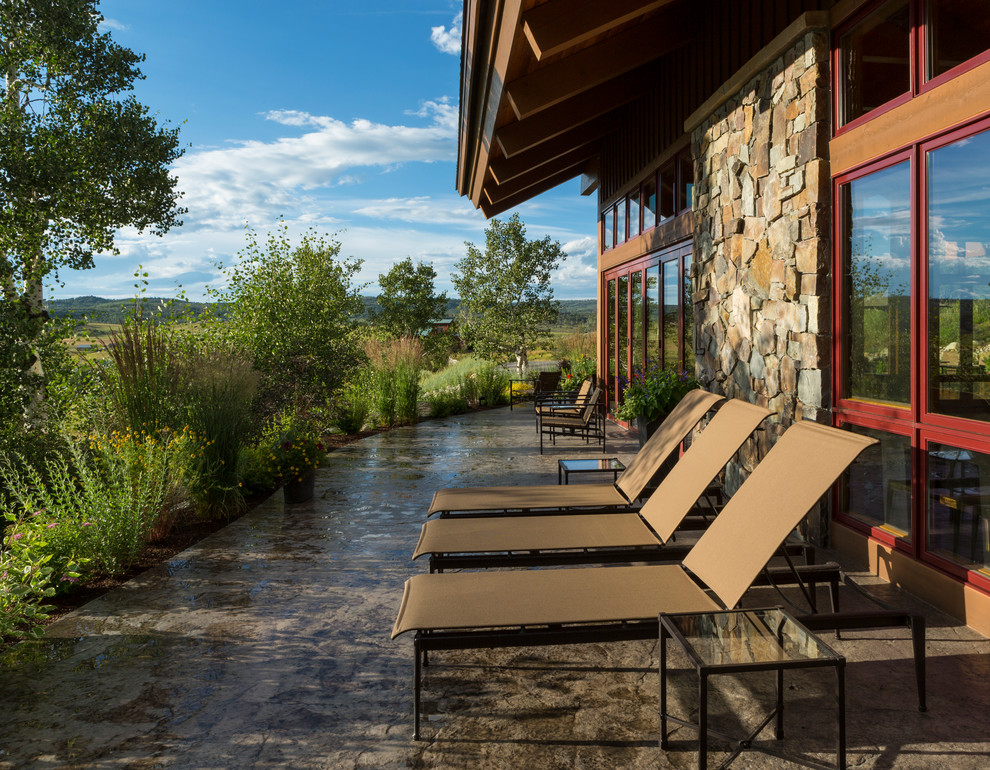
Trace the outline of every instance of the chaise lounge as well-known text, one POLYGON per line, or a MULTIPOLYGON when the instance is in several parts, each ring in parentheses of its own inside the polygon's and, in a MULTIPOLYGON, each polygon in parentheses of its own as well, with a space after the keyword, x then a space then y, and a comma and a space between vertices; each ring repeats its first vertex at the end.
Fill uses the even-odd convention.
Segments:
MULTIPOLYGON (((666 564, 560 569, 422 574, 407 579, 391 638, 414 631, 414 739, 419 739, 421 663, 429 650, 582 643, 659 638, 658 613, 713 611, 735 607, 789 534, 846 469, 874 439, 804 421, 790 427, 735 494, 680 564, 666 564)), ((873 613, 866 616, 845 616, 830 626, 832 618, 819 616, 814 628, 864 628, 908 625, 912 627, 920 707, 924 711, 924 619, 903 613, 873 613)))
POLYGON ((597 514, 588 513, 517 517, 443 517, 425 521, 413 558, 430 555, 430 572, 448 569, 502 566, 525 566, 642 561, 676 561, 686 553, 686 548, 672 548, 668 542, 715 477, 770 412, 766 409, 740 400, 727 400, 716 413, 638 512, 597 514))
POLYGON ((434 495, 428 513, 446 515, 457 512, 461 515, 475 515, 479 513, 520 512, 587 509, 629 511, 663 463, 670 456, 706 413, 723 400, 722 396, 702 390, 693 390, 682 399, 628 466, 617 482, 600 484, 473 487, 440 489, 434 495))

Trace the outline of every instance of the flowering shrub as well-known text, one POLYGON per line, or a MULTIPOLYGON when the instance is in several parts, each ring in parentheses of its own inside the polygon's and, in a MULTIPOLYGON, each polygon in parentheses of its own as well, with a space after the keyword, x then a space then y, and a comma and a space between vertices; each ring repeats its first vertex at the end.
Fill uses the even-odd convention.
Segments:
POLYGON ((596 368, 596 359, 583 354, 565 365, 565 370, 561 378, 559 386, 561 390, 568 391, 578 389, 583 381, 590 378, 595 374, 596 368))
POLYGON ((326 455, 326 448, 317 438, 313 429, 304 423, 296 414, 284 414, 273 422, 269 428, 268 435, 276 435, 275 441, 270 445, 268 457, 268 470, 274 477, 279 478, 284 482, 292 480, 301 480, 309 472, 319 467, 326 455))
POLYGON ((40 531, 25 532, 18 529, 9 529, 0 552, 0 638, 39 638, 42 634, 41 626, 48 617, 52 606, 44 603, 45 599, 54 595, 56 589, 51 585, 53 570, 49 565, 50 555, 46 554, 40 531))
POLYGON ((700 386, 696 379, 686 372, 657 367, 647 371, 635 373, 632 379, 623 383, 622 402, 615 413, 620 420, 631 420, 641 416, 650 422, 663 419, 689 391, 700 386))

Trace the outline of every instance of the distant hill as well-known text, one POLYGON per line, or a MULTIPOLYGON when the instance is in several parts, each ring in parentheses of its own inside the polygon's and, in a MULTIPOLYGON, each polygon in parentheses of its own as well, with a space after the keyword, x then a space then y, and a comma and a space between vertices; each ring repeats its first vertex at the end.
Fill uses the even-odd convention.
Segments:
MULTIPOLYGON (((133 301, 129 299, 109 299, 93 296, 86 296, 67 299, 48 300, 46 308, 52 317, 86 318, 96 322, 119 324, 133 312, 133 301)), ((569 331, 594 331, 597 305, 594 299, 560 300, 561 310, 557 328, 569 331)), ((197 318, 209 305, 205 303, 174 300, 162 314, 168 317, 191 315, 197 318)), ((154 314, 169 301, 163 298, 147 297, 140 300, 147 314, 154 314)), ((377 299, 372 296, 363 296, 364 309, 363 318, 370 318, 370 312, 378 309, 377 299)), ((461 300, 448 298, 447 317, 455 317, 461 300)))

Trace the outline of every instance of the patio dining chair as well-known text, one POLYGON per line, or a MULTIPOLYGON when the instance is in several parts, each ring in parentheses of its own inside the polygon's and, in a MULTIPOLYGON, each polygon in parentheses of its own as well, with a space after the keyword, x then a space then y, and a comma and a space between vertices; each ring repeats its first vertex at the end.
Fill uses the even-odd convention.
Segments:
MULTIPOLYGON (((433 650, 583 643, 659 638, 659 613, 718 611, 735 607, 792 531, 865 447, 876 440, 811 422, 799 422, 787 430, 710 525, 681 563, 558 569, 484 571, 416 575, 407 579, 391 638, 414 632, 414 739, 419 739, 421 667, 427 653, 433 650)), ((817 616, 814 629, 908 626, 912 629, 920 709, 925 710, 924 671, 924 617, 900 612, 881 612, 839 616, 817 616)))
POLYGON ((624 513, 555 515, 516 517, 458 517, 434 518, 424 523, 413 559, 429 555, 430 572, 465 568, 649 561, 678 561, 688 549, 672 546, 671 539, 716 476, 771 411, 738 399, 729 399, 720 408, 638 511, 624 513))
POLYGON ((427 515, 471 515, 499 513, 522 513, 560 511, 572 511, 579 509, 629 511, 660 468, 708 411, 724 400, 722 396, 699 389, 690 392, 671 412, 647 443, 639 451, 616 482, 560 486, 556 484, 449 488, 436 490, 427 515))
POLYGON ((583 437, 587 444, 593 439, 600 445, 603 454, 606 450, 605 416, 602 401, 603 391, 596 387, 578 414, 574 415, 552 413, 548 415, 537 414, 538 430, 540 438, 540 454, 544 454, 544 435, 549 435, 552 445, 556 445, 558 436, 571 435, 583 437))
POLYGON ((538 432, 540 428, 540 417, 565 416, 576 417, 581 415, 583 408, 591 397, 593 390, 593 381, 589 378, 584 380, 576 391, 565 391, 557 390, 537 397, 534 402, 534 410, 536 417, 536 426, 538 432))

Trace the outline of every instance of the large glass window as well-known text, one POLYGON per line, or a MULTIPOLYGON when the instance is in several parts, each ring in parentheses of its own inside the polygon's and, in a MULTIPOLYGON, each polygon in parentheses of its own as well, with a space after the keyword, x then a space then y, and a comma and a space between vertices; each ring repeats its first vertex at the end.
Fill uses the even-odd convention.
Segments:
POLYGON ((849 182, 841 187, 843 297, 844 397, 907 407, 910 402, 911 347, 910 326, 911 310, 910 293, 911 243, 910 163, 904 162, 849 182))
POLYGON ((674 259, 663 263, 663 363, 665 368, 681 369, 681 360, 679 348, 679 297, 680 293, 679 260, 674 259))
POLYGON ((676 212, 675 205, 676 173, 676 166, 672 161, 661 169, 659 173, 659 208, 657 217, 659 223, 674 216, 676 212))
POLYGON ((988 131, 928 152, 928 328, 928 370, 929 410, 936 413, 985 421, 990 420, 990 253, 990 135, 988 131))
POLYGON ((839 41, 840 59, 840 107, 839 124, 843 125, 864 115, 899 96, 911 91, 911 49, 910 0, 889 0, 842 34, 839 41))
POLYGON ((927 11, 927 46, 926 79, 933 79, 990 48, 990 17, 986 3, 979 0, 928 0, 927 11))
POLYGON ((684 287, 681 271, 690 269, 691 248, 688 243, 610 270, 605 276, 604 290, 608 307, 604 320, 606 337, 602 345, 609 359, 605 373, 609 389, 609 404, 614 413, 616 402, 615 394, 620 393, 622 381, 635 373, 657 365, 684 368, 685 362, 691 371, 694 367, 692 343, 685 343, 682 333, 691 327, 691 321, 685 322, 681 315, 690 304, 681 300, 684 287))
POLYGON ((642 293, 642 271, 638 270, 631 274, 630 296, 631 330, 631 373, 642 372, 644 368, 644 327, 642 293))
POLYGON ((691 280, 691 254, 687 253, 682 258, 683 291, 682 314, 683 341, 685 364, 685 368, 693 374, 694 370, 693 362, 694 350, 694 322, 691 280))
POLYGON ((990 455, 944 443, 931 442, 927 454, 929 490, 927 512, 928 549, 933 553, 964 566, 986 572, 990 567, 990 455))
POLYGON ((647 369, 659 363, 660 339, 660 264, 654 264, 646 269, 646 339, 647 343, 646 350, 646 357, 647 369))
POLYGON ((643 183, 642 190, 643 222, 643 230, 645 231, 655 227, 657 220, 657 190, 655 177, 652 176, 643 183))
POLYGON ((910 539, 912 514, 911 467, 911 449, 909 437, 869 428, 856 426, 852 428, 853 432, 878 439, 880 443, 867 448, 857 459, 843 479, 841 490, 843 510, 867 524, 885 529, 893 535, 906 540, 910 539))
POLYGON ((629 233, 630 238, 637 237, 640 233, 640 211, 639 192, 638 190, 628 196, 628 211, 629 233))
POLYGON ((617 354, 615 329, 616 323, 616 304, 617 296, 615 279, 607 280, 607 296, 606 323, 607 329, 612 330, 607 334, 606 341, 607 358, 606 381, 610 410, 614 411, 616 404, 616 354, 617 354))
POLYGON ((614 208, 610 207, 603 213, 603 250, 607 250, 613 248, 615 244, 614 237, 614 208))
POLYGON ((689 156, 682 155, 677 158, 679 183, 678 186, 678 196, 677 205, 678 211, 692 208, 693 188, 693 164, 689 156))

